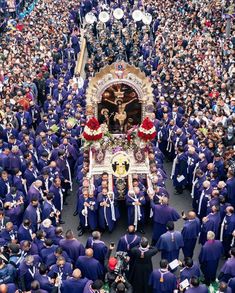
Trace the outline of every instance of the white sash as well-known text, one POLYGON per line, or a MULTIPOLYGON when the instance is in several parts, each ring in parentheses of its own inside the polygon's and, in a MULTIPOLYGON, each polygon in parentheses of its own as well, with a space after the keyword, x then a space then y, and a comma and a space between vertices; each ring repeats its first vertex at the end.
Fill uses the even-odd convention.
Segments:
POLYGON ((29 268, 28 267, 28 271, 32 277, 33 278, 34 278, 36 271, 36 269, 33 265, 32 270, 29 268))
POLYGON ((192 185, 191 197, 194 198, 195 187, 198 181, 198 178, 195 179, 197 180, 193 180, 192 185))
POLYGON ((169 130, 169 134, 168 138, 167 142, 168 140, 167 145, 166 151, 167 150, 169 152, 173 151, 172 150, 172 146, 173 144, 171 140, 171 135, 173 131, 173 129, 171 130, 169 130))
POLYGON ((195 179, 196 173, 196 171, 199 165, 199 161, 195 166, 193 173, 193 177, 192 181, 196 180, 195 179))
POLYGON ((7 189, 7 193, 10 193, 10 183, 8 181, 6 184, 5 182, 7 189))
POLYGON ((205 194, 205 191, 203 190, 200 196, 198 208, 198 216, 200 214, 201 210, 202 201, 205 194))
MULTIPOLYGON (((140 206, 138 205, 134 205, 135 210, 134 213, 134 225, 137 230, 138 221, 140 221, 142 215, 141 213, 140 206)), ((127 195, 133 200, 133 203, 137 203, 135 202, 139 201, 137 197, 136 196, 135 194, 135 198, 130 196, 131 195, 127 195)))
POLYGON ((63 210, 63 193, 61 188, 59 188, 60 199, 61 211, 63 210))
POLYGON ((220 236, 220 240, 222 243, 223 239, 223 235, 225 226, 227 222, 226 217, 227 216, 225 216, 222 222, 221 227, 220 236))
POLYGON ((110 204, 111 212, 112 220, 115 221, 116 221, 115 210, 114 204, 114 200, 113 200, 109 197, 108 197, 110 204))
POLYGON ((133 239, 129 244, 126 233, 124 236, 124 239, 127 245, 127 250, 130 250, 130 245, 134 243, 136 241, 137 237, 137 234, 136 236, 135 234, 133 239))
POLYGON ((179 155, 177 155, 174 160, 173 162, 171 174, 171 179, 173 179, 175 172, 177 162, 178 156, 179 155))
POLYGON ((66 165, 68 169, 69 176, 70 186, 70 191, 74 190, 72 188, 72 182, 71 171, 70 166, 67 160, 66 161, 66 165))
POLYGON ((38 206, 36 209, 37 221, 37 226, 39 230, 41 219, 40 209, 38 206))
POLYGON ((88 225, 88 207, 86 206, 84 206, 85 214, 84 213, 85 221, 85 227, 89 226, 88 225))

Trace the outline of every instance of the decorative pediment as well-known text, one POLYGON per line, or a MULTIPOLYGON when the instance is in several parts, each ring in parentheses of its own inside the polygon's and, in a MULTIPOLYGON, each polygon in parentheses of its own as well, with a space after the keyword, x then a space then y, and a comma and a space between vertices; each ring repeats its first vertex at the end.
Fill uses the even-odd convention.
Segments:
POLYGON ((128 64, 124 62, 115 62, 114 64, 108 65, 103 68, 90 80, 89 85, 86 92, 87 114, 98 116, 98 104, 102 102, 103 94, 104 96, 105 91, 113 85, 126 85, 132 88, 136 92, 139 102, 142 106, 142 119, 149 113, 148 109, 153 109, 154 99, 150 80, 140 69, 134 66, 128 64))

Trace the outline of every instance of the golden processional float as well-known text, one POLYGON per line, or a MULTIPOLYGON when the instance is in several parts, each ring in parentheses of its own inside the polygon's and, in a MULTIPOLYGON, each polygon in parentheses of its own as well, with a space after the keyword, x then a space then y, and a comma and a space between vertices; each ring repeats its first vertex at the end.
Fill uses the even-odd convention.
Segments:
POLYGON ((126 189, 132 189, 132 178, 137 175, 146 178, 150 188, 151 182, 149 172, 148 146, 156 134, 155 126, 151 120, 152 114, 154 111, 154 99, 152 91, 151 83, 144 73, 137 68, 122 61, 106 66, 97 73, 90 81, 86 93, 86 108, 87 122, 85 126, 83 134, 84 144, 84 149, 89 151, 89 178, 92 182, 96 177, 106 171, 109 176, 109 191, 113 192, 113 185, 114 183, 119 194, 119 199, 124 198, 126 189))

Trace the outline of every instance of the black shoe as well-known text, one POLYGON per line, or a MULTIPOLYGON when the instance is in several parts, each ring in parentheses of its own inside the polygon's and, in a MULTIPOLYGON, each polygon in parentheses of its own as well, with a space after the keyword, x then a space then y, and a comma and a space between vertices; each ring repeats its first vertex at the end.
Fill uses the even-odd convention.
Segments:
POLYGON ((73 216, 77 216, 78 214, 78 212, 76 210, 73 214, 73 216))
POLYGON ((82 228, 80 225, 77 227, 77 231, 80 231, 82 228))
POLYGON ((62 204, 64 205, 68 205, 68 203, 66 201, 62 204))
POLYGON ((145 234, 145 231, 142 229, 138 229, 138 232, 142 234, 145 234))
POLYGON ((65 221, 61 220, 59 220, 59 224, 65 224, 65 221))
POLYGON ((84 233, 84 231, 85 230, 81 229, 78 234, 79 237, 83 235, 84 233))

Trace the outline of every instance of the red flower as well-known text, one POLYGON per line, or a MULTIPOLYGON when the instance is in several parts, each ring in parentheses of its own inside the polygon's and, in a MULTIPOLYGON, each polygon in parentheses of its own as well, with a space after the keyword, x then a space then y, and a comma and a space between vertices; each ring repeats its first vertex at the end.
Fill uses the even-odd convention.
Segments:
POLYGON ((152 121, 147 117, 143 120, 143 121, 138 131, 138 138, 139 136, 142 140, 149 141, 154 139, 156 135, 156 130, 154 125, 152 121))
POLYGON ((85 140, 90 141, 96 141, 101 139, 103 135, 100 125, 98 121, 95 117, 91 117, 87 122, 84 128, 83 137, 85 140))
POLYGON ((98 121, 95 117, 93 117, 90 119, 89 120, 86 125, 92 130, 99 130, 97 129, 101 126, 100 125, 98 121))

